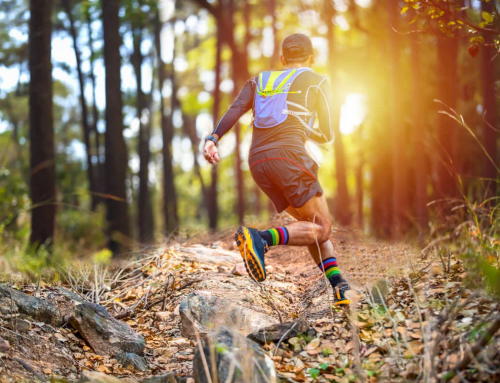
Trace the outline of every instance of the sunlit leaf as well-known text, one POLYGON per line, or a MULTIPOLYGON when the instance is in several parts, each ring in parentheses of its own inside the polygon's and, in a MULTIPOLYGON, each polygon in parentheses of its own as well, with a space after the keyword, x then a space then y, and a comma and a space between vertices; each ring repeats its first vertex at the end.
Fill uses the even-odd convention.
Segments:
POLYGON ((491 13, 484 11, 483 10, 482 15, 483 19, 488 23, 493 23, 494 19, 493 15, 491 13))
POLYGON ((482 36, 475 36, 470 39, 470 42, 475 43, 484 43, 484 37, 482 36))
POLYGON ((401 9, 401 14, 403 14, 407 12, 409 8, 410 7, 406 6, 401 9))

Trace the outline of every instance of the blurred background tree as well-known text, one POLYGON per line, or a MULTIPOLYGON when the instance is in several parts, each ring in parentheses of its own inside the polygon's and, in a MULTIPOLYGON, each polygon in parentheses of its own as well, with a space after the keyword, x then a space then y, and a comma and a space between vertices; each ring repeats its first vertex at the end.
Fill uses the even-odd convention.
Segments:
POLYGON ((32 246, 64 246, 82 254, 107 246, 117 252, 138 244, 147 244, 175 233, 185 237, 204 229, 228 229, 240 222, 263 223, 275 213, 263 194, 253 185, 246 160, 251 138, 248 113, 221 142, 221 163, 214 169, 202 157, 203 141, 248 79, 266 69, 279 69, 280 41, 290 33, 302 32, 311 36, 316 52, 315 70, 331 78, 333 94, 331 107, 336 139, 327 152, 310 148, 321 164, 319 175, 337 225, 349 225, 381 237, 425 236, 448 224, 452 213, 462 206, 464 199, 481 202, 497 195, 498 137, 498 93, 500 22, 498 1, 472 0, 307 0, 215 0, 105 0, 30 0, 0 1, 0 153, 1 240, 9 244, 29 234, 32 246), (450 108, 462 116, 471 132, 440 111, 450 108))

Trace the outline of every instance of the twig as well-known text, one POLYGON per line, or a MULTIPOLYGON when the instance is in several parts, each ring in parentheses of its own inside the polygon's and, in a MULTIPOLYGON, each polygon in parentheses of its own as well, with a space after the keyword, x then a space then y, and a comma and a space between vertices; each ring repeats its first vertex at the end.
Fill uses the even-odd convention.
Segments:
POLYGON ((311 307, 313 307, 313 305, 311 302, 310 304, 304 311, 302 315, 298 319, 290 328, 290 329, 285 332, 278 342, 275 351, 274 356, 276 356, 278 349, 282 342, 291 331, 296 327, 299 322, 301 322, 308 313, 311 307))
POLYGON ((18 358, 11 359, 17 362, 22 365, 25 369, 33 374, 38 379, 43 382, 45 382, 49 380, 43 376, 36 371, 30 364, 25 361, 18 358))
POLYGON ((195 334, 201 357, 207 380, 208 383, 212 383, 212 381, 210 373, 205 355, 203 346, 201 341, 200 338, 198 330, 197 330, 195 326, 195 334))
POLYGON ((16 332, 2 326, 0 326, 1 329, 5 330, 14 334, 29 341, 33 340, 31 339, 26 337, 16 332))
POLYGON ((458 374, 457 373, 466 368, 470 362, 479 352, 483 350, 486 345, 500 328, 500 315, 498 315, 492 324, 484 334, 456 365, 453 370, 448 372, 443 375, 443 380, 448 381, 458 374))
MULTIPOLYGON (((197 280, 192 280, 188 282, 174 290, 176 292, 188 287, 196 283, 201 281, 201 279, 195 279, 197 280)), ((152 302, 145 307, 144 310, 147 310, 151 308, 157 304, 162 302, 164 301, 164 297, 152 302)), ((170 294, 171 295, 173 292, 170 294)))
POLYGON ((423 259, 427 258, 427 255, 430 250, 437 244, 441 242, 446 241, 451 239, 451 237, 450 235, 446 235, 442 237, 440 237, 430 242, 421 252, 421 259, 423 259))

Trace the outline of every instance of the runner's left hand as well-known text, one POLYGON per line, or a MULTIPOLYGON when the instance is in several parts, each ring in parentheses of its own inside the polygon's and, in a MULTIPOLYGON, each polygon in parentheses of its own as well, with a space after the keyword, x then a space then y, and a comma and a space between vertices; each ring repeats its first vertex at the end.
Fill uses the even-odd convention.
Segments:
POLYGON ((210 163, 214 165, 219 162, 219 156, 218 149, 214 142, 210 140, 207 140, 205 144, 204 151, 204 156, 206 160, 210 163))

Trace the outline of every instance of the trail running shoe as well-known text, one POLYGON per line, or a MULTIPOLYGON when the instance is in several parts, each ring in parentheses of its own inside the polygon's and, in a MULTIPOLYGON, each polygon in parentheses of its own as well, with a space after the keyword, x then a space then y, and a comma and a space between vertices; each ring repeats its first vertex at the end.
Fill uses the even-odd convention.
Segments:
POLYGON ((235 240, 238 246, 238 248, 244 261, 246 269, 250 276, 256 281, 261 282, 266 279, 266 273, 265 268, 264 255, 269 249, 267 242, 259 235, 257 229, 240 226, 235 235, 235 240))
POLYGON ((345 283, 341 283, 334 287, 334 306, 345 306, 350 304, 352 302, 347 298, 345 296, 345 291, 349 290, 349 286, 346 281, 345 283))

